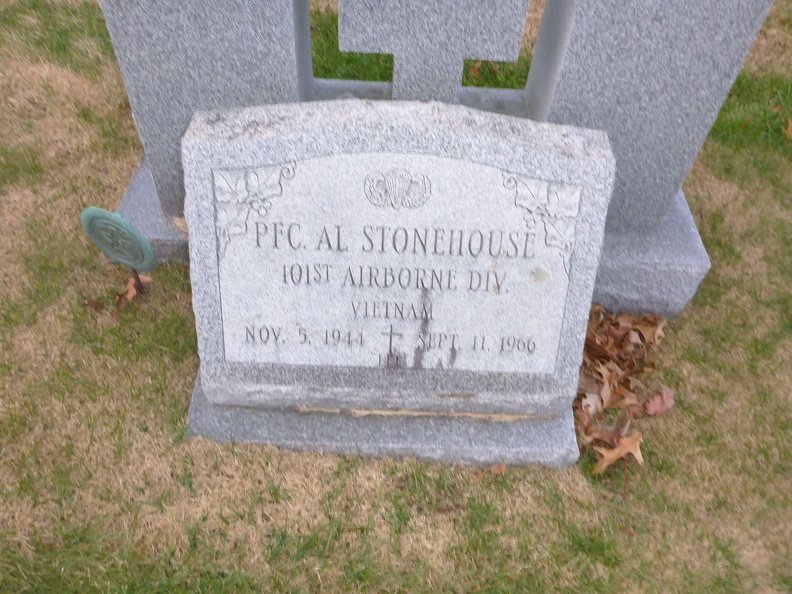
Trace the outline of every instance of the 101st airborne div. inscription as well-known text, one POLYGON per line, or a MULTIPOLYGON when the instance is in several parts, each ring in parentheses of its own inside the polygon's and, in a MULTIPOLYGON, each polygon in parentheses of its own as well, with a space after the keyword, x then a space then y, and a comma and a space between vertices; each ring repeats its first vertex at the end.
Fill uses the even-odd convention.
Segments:
POLYGON ((484 372, 552 373, 558 350, 581 188, 517 175, 481 164, 420 155, 389 155, 393 167, 381 172, 382 154, 336 155, 293 163, 213 171, 225 358, 227 362, 436 370, 449 369, 484 372), (355 210, 354 216, 336 211, 341 203, 355 210))

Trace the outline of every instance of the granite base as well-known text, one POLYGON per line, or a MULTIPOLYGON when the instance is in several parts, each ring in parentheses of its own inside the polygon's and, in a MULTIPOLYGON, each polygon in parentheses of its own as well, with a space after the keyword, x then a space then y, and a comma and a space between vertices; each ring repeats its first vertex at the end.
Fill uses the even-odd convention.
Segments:
POLYGON ((654 237, 648 249, 639 251, 631 241, 615 239, 606 232, 604 245, 595 285, 593 300, 613 312, 652 313, 667 317, 678 316, 693 297, 710 268, 711 264, 686 201, 683 191, 680 189, 666 217, 654 237))
POLYGON ((501 463, 513 465, 537 464, 562 469, 578 461, 579 452, 575 435, 572 408, 563 417, 497 421, 445 416, 419 416, 350 412, 308 412, 213 405, 204 395, 199 375, 196 381, 189 412, 187 434, 222 442, 244 442, 265 443, 292 450, 315 450, 333 453, 371 457, 390 457, 412 456, 423 461, 487 465, 501 463))
POLYGON ((172 217, 166 216, 163 212, 148 163, 145 156, 140 165, 133 175, 120 206, 119 211, 126 220, 137 228, 150 242, 157 258, 162 262, 186 262, 188 258, 187 232, 179 228, 172 217))

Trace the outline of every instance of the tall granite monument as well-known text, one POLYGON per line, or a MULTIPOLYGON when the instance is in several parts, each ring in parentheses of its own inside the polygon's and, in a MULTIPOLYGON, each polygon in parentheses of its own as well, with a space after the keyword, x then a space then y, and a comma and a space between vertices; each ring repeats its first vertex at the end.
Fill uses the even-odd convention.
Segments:
POLYGON ((528 0, 396 0, 386 3, 339 0, 339 40, 342 50, 393 53, 395 62, 394 82, 383 83, 312 78, 308 0, 275 0, 265 3, 249 0, 180 2, 169 0, 153 3, 101 0, 146 154, 127 191, 119 210, 148 236, 161 260, 186 258, 186 237, 180 217, 184 203, 178 143, 194 110, 274 103, 344 98, 440 100, 513 116, 607 130, 615 148, 618 176, 594 298, 612 309, 677 315, 692 296, 710 265, 680 186, 704 140, 773 0, 672 0, 660 3, 638 0, 591 2, 553 0, 545 8, 526 89, 515 90, 460 87, 463 59, 517 60, 528 0))

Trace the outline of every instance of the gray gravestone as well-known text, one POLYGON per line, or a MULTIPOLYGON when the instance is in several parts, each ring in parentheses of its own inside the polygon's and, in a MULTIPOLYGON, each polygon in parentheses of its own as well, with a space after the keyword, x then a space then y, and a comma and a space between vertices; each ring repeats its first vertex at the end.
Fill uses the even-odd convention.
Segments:
POLYGON ((606 231, 605 245, 594 300, 613 310, 650 311, 666 315, 677 315, 691 298, 710 265, 680 187, 708 133, 771 6, 771 0, 667 0, 659 3, 646 0, 577 2, 574 26, 550 112, 550 121, 608 131, 616 159, 617 175, 606 231))
POLYGON ((343 51, 393 54, 394 66, 392 98, 398 100, 437 100, 458 103, 465 59, 515 62, 518 58, 528 9, 528 0, 392 0, 388 2, 373 2, 369 0, 341 0, 339 4, 339 47, 343 51))
POLYGON ((578 458, 570 403, 574 398, 614 167, 606 135, 599 132, 543 124, 442 104, 349 101, 296 104, 197 114, 183 140, 187 220, 190 232, 191 281, 201 363, 190 412, 189 432, 220 440, 261 441, 283 446, 375 455, 411 454, 421 458, 483 463, 539 463, 564 467, 578 458))
POLYGON ((183 256, 184 236, 169 218, 182 215, 184 195, 179 143, 194 112, 200 109, 229 108, 254 104, 291 101, 308 98, 311 74, 307 3, 296 0, 270 0, 265 2, 206 0, 160 0, 154 3, 135 0, 100 0, 128 94, 146 157, 132 181, 120 210, 128 220, 145 231, 160 256, 166 258, 183 256))

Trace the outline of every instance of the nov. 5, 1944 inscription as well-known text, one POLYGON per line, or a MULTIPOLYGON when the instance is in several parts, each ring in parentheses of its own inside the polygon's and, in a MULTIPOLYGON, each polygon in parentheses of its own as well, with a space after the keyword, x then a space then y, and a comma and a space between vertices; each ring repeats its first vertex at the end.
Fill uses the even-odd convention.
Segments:
POLYGON ((225 361, 235 363, 421 369, 453 369, 477 372, 553 373, 559 343, 581 192, 579 187, 518 176, 494 167, 436 156, 376 153, 334 156, 253 168, 213 171, 225 361))

